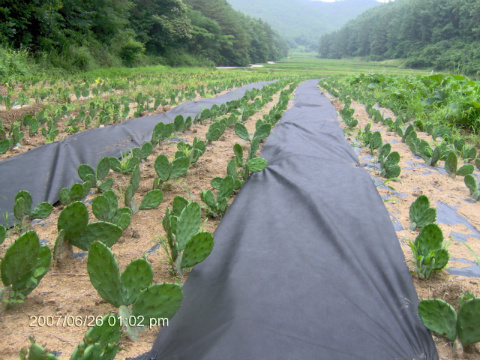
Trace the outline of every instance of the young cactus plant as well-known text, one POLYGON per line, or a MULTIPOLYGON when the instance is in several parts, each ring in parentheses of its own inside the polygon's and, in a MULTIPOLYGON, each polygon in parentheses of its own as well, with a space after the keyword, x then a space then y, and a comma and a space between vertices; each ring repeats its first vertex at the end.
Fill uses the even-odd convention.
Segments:
POLYGON ((422 195, 415 200, 410 207, 409 212, 410 222, 411 220, 410 230, 414 231, 417 228, 422 228, 436 221, 436 217, 437 213, 435 208, 431 208, 429 200, 427 196, 422 195))
POLYGON ((108 174, 110 170, 110 164, 111 162, 109 157, 103 157, 98 163, 95 171, 90 165, 86 164, 81 164, 78 169, 78 174, 81 180, 85 182, 89 182, 93 188, 97 188, 99 192, 103 192, 111 189, 113 182, 113 178, 105 179, 108 174))
POLYGON ((70 189, 66 188, 62 188, 59 194, 60 202, 65 206, 66 206, 74 202, 79 201, 85 198, 89 194, 91 187, 90 181, 85 181, 87 182, 73 184, 70 189))
POLYGON ((176 145, 178 150, 175 155, 175 159, 183 157, 187 157, 189 160, 189 167, 197 162, 199 158, 203 155, 206 149, 206 145, 203 141, 196 137, 195 137, 192 146, 184 142, 180 142, 176 145))
POLYGON ((153 209, 159 206, 163 200, 163 192, 159 189, 155 189, 147 192, 141 201, 140 205, 137 205, 134 196, 138 189, 140 184, 140 170, 138 164, 132 172, 130 182, 125 191, 125 205, 130 209, 134 215, 139 210, 148 210, 153 209))
POLYGON ((107 246, 111 246, 116 243, 122 234, 122 228, 117 225, 104 221, 89 223, 89 215, 88 210, 85 204, 81 202, 74 202, 65 207, 59 215, 57 226, 59 232, 54 249, 54 258, 56 262, 61 261, 65 258, 73 258, 73 252, 72 245, 87 252, 93 242, 97 240, 104 242, 107 246))
MULTIPOLYGON (((251 172, 259 172, 265 169, 268 164, 267 160, 261 157, 256 157, 255 152, 252 151, 252 147, 250 150, 249 155, 244 161, 243 151, 242 146, 238 143, 234 145, 233 150, 234 150, 236 166, 241 169, 240 172, 242 176, 242 180, 246 181, 250 175, 251 172)), ((252 142, 252 146, 254 146, 254 142, 252 142)), ((257 146, 258 149, 258 143, 257 146)))
POLYGON ((438 225, 434 224, 429 224, 422 229, 414 242, 410 242, 409 244, 412 250, 415 265, 414 266, 416 272, 419 277, 425 279, 429 279, 435 271, 439 271, 445 267, 449 260, 449 255, 446 244, 444 240, 442 231, 438 225))
POLYGON ((175 275, 182 276, 184 269, 191 267, 203 261, 212 251, 214 244, 213 236, 208 232, 200 232, 201 216, 200 205, 196 202, 188 202, 184 197, 176 196, 173 203, 172 212, 168 207, 162 223, 166 233, 166 239, 162 243, 169 257, 172 270, 175 275))
POLYGON ((188 170, 190 163, 189 158, 185 157, 180 157, 170 162, 167 156, 161 153, 156 159, 154 163, 154 167, 158 176, 159 177, 155 178, 153 188, 156 189, 161 189, 164 183, 170 180, 178 178, 186 174, 188 170))
MULTIPOLYGON (((98 320, 96 324, 88 330, 85 335, 82 343, 78 344, 69 360, 113 360, 119 350, 120 332, 121 326, 117 316, 113 314, 109 314, 98 320)), ((35 342, 34 338, 30 337, 31 344, 28 350, 22 348, 20 355, 21 360, 58 360, 60 359, 35 342)))
POLYGON ((134 260, 126 267, 121 275, 118 264, 111 250, 101 242, 96 241, 91 246, 88 254, 87 267, 91 283, 103 299, 117 308, 119 312, 119 320, 125 329, 128 337, 133 341, 137 339, 138 333, 155 323, 160 319, 171 319, 180 308, 183 298, 183 291, 180 285, 171 283, 153 284, 153 271, 149 262, 142 258, 134 260))
POLYGON ((456 359, 457 352, 461 352, 464 346, 471 345, 480 342, 480 298, 476 298, 470 293, 465 293, 460 300, 460 304, 458 314, 452 306, 442 299, 428 299, 420 301, 418 305, 418 311, 422 322, 429 330, 445 337, 450 341, 455 343, 454 350, 456 359))
POLYGON ((117 197, 113 191, 109 190, 100 195, 95 197, 92 202, 92 209, 93 213, 97 219, 115 224, 124 230, 130 225, 132 213, 132 211, 129 207, 118 208, 118 201, 117 197))
POLYGON ((480 186, 477 182, 475 178, 470 174, 464 177, 464 180, 465 184, 469 189, 471 197, 477 202, 480 198, 480 186))
POLYGON ((214 218, 218 217, 222 217, 226 211, 228 207, 228 199, 233 193, 235 186, 235 181, 232 176, 228 176, 224 178, 218 177, 211 180, 211 184, 214 189, 217 190, 217 194, 216 198, 212 190, 202 190, 201 196, 201 200, 208 206, 208 215, 214 218))
POLYGON ((46 202, 42 202, 40 203, 32 209, 32 202, 33 202, 31 194, 27 190, 23 190, 18 192, 15 198, 14 210, 14 214, 15 218, 19 221, 22 227, 26 225, 25 222, 28 218, 37 219, 43 219, 49 216, 53 209, 52 205, 46 202))
POLYGON ((400 175, 401 171, 401 167, 398 164, 400 160, 400 155, 397 151, 390 153, 381 164, 381 176, 387 178, 387 179, 396 178, 400 175))
POLYGON ((51 260, 51 252, 48 246, 40 245, 38 235, 33 231, 28 231, 23 234, 13 243, 8 248, 0 264, 1 277, 4 287, 0 288, 0 299, 5 304, 11 304, 21 301, 36 288, 43 277, 47 272, 50 266, 51 260))

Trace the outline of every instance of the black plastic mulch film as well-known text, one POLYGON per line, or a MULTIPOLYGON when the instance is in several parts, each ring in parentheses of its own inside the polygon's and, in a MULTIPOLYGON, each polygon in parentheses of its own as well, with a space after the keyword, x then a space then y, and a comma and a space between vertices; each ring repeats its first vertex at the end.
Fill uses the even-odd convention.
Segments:
POLYGON ((215 248, 205 261, 194 268, 184 286, 184 301, 179 311, 161 331, 151 351, 137 359, 237 360, 384 359, 439 359, 433 341, 417 314, 417 296, 395 232, 386 209, 368 173, 361 167, 338 125, 335 108, 317 89, 317 79, 301 83, 297 90, 293 107, 286 112, 267 140, 261 155, 270 163, 264 171, 251 175, 215 231, 215 248))
MULTIPOLYGON (((61 141, 45 145, 7 159, 0 162, 0 214, 8 213, 12 219, 15 196, 20 190, 27 190, 31 193, 33 200, 33 206, 45 201, 53 204, 59 200, 60 189, 81 181, 77 172, 78 166, 83 163, 88 164, 94 168, 100 159, 105 156, 119 157, 124 153, 150 140, 154 126, 159 122, 171 123, 177 115, 189 116, 193 117, 206 108, 210 108, 215 104, 220 105, 229 101, 241 98, 248 89, 260 88, 272 81, 246 85, 215 98, 186 102, 165 113, 126 121, 117 125, 89 130, 69 137, 61 141)), ((1 215, 0 224, 5 225, 5 219, 1 215)))

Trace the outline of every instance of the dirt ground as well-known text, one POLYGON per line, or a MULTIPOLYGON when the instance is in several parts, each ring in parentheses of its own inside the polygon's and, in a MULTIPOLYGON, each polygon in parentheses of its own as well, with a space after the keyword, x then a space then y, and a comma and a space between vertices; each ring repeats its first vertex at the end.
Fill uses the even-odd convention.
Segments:
MULTIPOLYGON (((76 345, 81 342, 89 324, 94 319, 116 310, 114 307, 104 301, 90 283, 86 267, 87 254, 76 249, 76 258, 50 269, 37 288, 26 298, 24 303, 12 307, 0 316, 0 326, 3 330, 0 339, 0 360, 18 359, 20 349, 29 345, 28 337, 33 335, 38 343, 55 352, 60 359, 69 359, 76 345), (50 324, 45 324, 46 320, 50 320, 50 324)), ((132 217, 132 222, 112 249, 122 271, 132 260, 146 255, 154 270, 154 283, 174 282, 165 253, 158 243, 166 235, 161 224, 167 205, 170 209, 174 196, 181 195, 188 199, 198 201, 201 205, 200 194, 202 189, 211 189, 210 180, 216 176, 226 177, 227 162, 234 157, 233 147, 236 142, 246 149, 250 145, 235 134, 233 129, 228 128, 219 140, 208 145, 205 153, 190 169, 186 177, 178 179, 164 190, 164 200, 156 210, 140 211, 132 217)), ((142 180, 136 196, 138 204, 146 192, 152 189, 155 174, 154 161, 159 154, 164 154, 172 158, 177 150, 177 140, 173 139, 156 147, 154 151, 140 167, 142 180)), ((133 343, 124 337, 121 341, 121 349, 116 358, 120 360, 138 356, 150 350, 160 328, 155 326, 142 332, 137 342, 133 343)), ((53 248, 58 231, 56 227, 58 216, 63 207, 58 205, 47 219, 37 222, 32 227, 38 234, 41 240, 53 248)), ((180 139, 192 144, 195 137, 205 140, 205 136, 211 121, 207 121, 201 124, 194 125, 191 129, 179 134, 180 139)), ((262 117, 278 102, 279 94, 273 96, 273 100, 244 123, 251 134, 255 132, 255 122, 262 117)), ((108 176, 114 177, 117 194, 123 192, 129 182, 129 177, 111 172, 108 176)), ((202 225, 204 230, 214 232, 219 220, 210 218, 202 225)), ((0 258, 4 254, 8 246, 18 235, 14 235, 0 246, 0 258)), ((87 204, 95 195, 91 195, 86 200, 87 204)), ((90 221, 96 221, 92 214, 90 221)))
MULTIPOLYGON (((472 292, 475 296, 480 297, 480 270, 475 262, 475 258, 462 243, 462 238, 466 238, 466 243, 478 254, 480 254, 480 217, 479 204, 470 199, 469 190, 465 185, 462 176, 452 178, 445 173, 442 162, 435 168, 427 167, 423 159, 413 154, 408 146, 401 142, 401 138, 393 132, 388 131, 385 125, 372 122, 367 113, 364 105, 352 101, 351 107, 355 110, 354 116, 360 123, 351 131, 341 120, 341 115, 337 116, 345 132, 346 140, 356 148, 361 165, 365 167, 374 178, 377 188, 396 227, 398 237, 408 265, 412 270, 412 277, 419 299, 440 298, 450 303, 458 311, 459 301, 462 294, 468 291, 472 292), (429 198, 431 206, 437 208, 437 223, 443 231, 444 239, 451 243, 448 248, 451 258, 446 268, 428 280, 419 279, 413 271, 411 250, 409 246, 409 240, 414 241, 420 230, 410 231, 409 207, 420 195, 425 195, 429 198), (398 151, 401 157, 400 165, 402 169, 399 180, 383 184, 385 180, 380 175, 380 170, 374 166, 374 159, 369 148, 360 148, 356 136, 359 129, 362 129, 371 121, 371 131, 380 131, 384 143, 390 142, 393 151, 398 151), (472 267, 475 276, 449 274, 459 268, 465 270, 472 267)), ((452 346, 446 339, 432 335, 441 360, 453 359, 452 346)), ((464 359, 480 359, 480 344, 465 347, 464 359)), ((338 111, 344 107, 338 100, 328 95, 338 111)), ((383 114, 395 120, 395 116, 389 109, 379 109, 383 114)), ((431 142, 432 138, 425 133, 418 132, 418 137, 431 142)))

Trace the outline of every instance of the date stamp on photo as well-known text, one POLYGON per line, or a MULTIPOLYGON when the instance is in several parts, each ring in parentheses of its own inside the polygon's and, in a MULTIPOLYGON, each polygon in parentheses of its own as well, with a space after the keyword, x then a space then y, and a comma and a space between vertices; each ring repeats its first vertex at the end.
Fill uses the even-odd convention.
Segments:
POLYGON ((119 322, 120 326, 137 327, 147 327, 151 328, 159 326, 163 327, 169 325, 169 321, 168 318, 151 318, 145 319, 145 317, 140 315, 136 316, 121 317, 111 316, 104 318, 103 316, 85 315, 39 315, 41 316, 31 315, 30 317, 30 327, 83 327, 102 326, 105 320, 110 326, 115 326, 119 322))

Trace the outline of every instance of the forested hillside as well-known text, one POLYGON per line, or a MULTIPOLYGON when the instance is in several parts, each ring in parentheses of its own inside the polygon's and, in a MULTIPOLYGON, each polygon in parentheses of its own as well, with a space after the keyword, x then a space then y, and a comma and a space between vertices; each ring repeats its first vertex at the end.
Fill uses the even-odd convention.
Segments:
POLYGON ((287 40, 290 47, 314 51, 318 49, 318 39, 321 35, 338 29, 349 20, 357 16, 366 10, 380 4, 375 0, 345 0, 334 2, 327 2, 307 0, 228 0, 234 8, 255 17, 265 20, 287 40))
POLYGON ((0 61, 0 76, 7 71, 7 54, 26 54, 45 66, 60 67, 71 70, 87 70, 98 67, 163 63, 170 65, 227 65, 244 66, 251 62, 262 62, 278 59, 287 55, 287 46, 284 40, 266 23, 251 18, 235 10, 224 0, 138 0, 51 0, 47 1, 3 0, 0 4, 0 61))
POLYGON ((471 74, 480 74, 480 2, 476 0, 397 0, 369 10, 357 18, 349 22, 341 29, 333 33, 321 37, 319 52, 321 57, 328 58, 363 57, 372 60, 377 60, 399 58, 408 59, 406 66, 415 68, 426 67, 432 67, 436 70, 447 70, 471 74))

